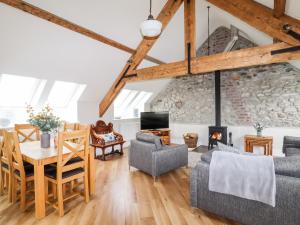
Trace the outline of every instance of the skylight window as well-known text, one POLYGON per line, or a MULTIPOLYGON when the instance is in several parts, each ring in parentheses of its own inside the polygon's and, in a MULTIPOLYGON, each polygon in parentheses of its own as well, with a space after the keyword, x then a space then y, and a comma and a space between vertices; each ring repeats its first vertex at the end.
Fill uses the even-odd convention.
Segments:
POLYGON ((30 104, 35 103, 40 96, 43 89, 45 85, 46 81, 30 77, 26 77, 13 75, 4 74, 0 76, 0 107, 25 107, 26 104, 30 104))
POLYGON ((82 85, 75 83, 70 82, 56 81, 53 86, 48 97, 48 102, 52 107, 57 108, 64 108, 68 106, 72 101, 77 101, 80 96, 85 88, 86 85, 82 85))
POLYGON ((140 116, 140 112, 144 112, 145 105, 152 95, 152 93, 148 92, 132 90, 124 89, 120 92, 114 103, 114 118, 117 119, 124 119, 139 118, 140 116))

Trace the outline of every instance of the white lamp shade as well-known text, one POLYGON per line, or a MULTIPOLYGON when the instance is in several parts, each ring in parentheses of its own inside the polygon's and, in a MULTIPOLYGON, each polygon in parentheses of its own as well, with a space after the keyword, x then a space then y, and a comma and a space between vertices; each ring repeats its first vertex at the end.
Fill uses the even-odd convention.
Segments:
POLYGON ((155 37, 159 35, 160 35, 162 28, 162 23, 160 21, 151 19, 149 19, 145 21, 141 24, 141 32, 143 36, 148 37, 155 37))

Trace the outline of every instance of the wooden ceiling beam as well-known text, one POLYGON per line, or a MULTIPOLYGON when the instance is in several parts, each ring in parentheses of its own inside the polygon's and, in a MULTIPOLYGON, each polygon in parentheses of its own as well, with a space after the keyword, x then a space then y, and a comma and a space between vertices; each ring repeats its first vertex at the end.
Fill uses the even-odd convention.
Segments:
MULTIPOLYGON (((136 51, 128 61, 124 67, 122 71, 113 84, 102 100, 99 106, 99 115, 102 117, 112 103, 121 90, 125 85, 124 77, 128 74, 135 70, 150 50, 158 38, 154 38, 148 39, 144 38, 140 43, 136 50, 136 51)), ((157 18, 162 24, 162 29, 163 31, 168 24, 179 8, 183 1, 184 0, 168 0, 159 14, 157 18)))
POLYGON ((187 61, 189 57, 193 58, 196 57, 196 17, 195 0, 184 0, 184 17, 185 37, 185 58, 187 61))
POLYGON ((273 14, 275 18, 279 18, 283 16, 285 13, 286 4, 286 0, 274 0, 274 7, 273 14))
MULTIPOLYGON (((275 63, 286 62, 292 60, 300 59, 300 51, 281 54, 271 55, 271 51, 288 48, 290 45, 283 43, 278 43, 276 44, 245 49, 213 55, 194 58, 191 62, 192 74, 196 75, 211 72, 218 70, 226 70, 242 68, 261 65, 265 65, 275 63)), ((134 77, 126 78, 126 82, 142 81, 147 80, 155 79, 170 78, 189 75, 187 68, 187 60, 168 64, 141 69, 133 71, 138 75, 134 77)))
MULTIPOLYGON (((118 42, 108 38, 100 34, 94 32, 90 30, 60 17, 40 8, 21 0, 0 0, 3 3, 17 9, 53 23, 57 25, 61 26, 65 28, 81 34, 88 37, 108 45, 113 47, 131 54, 135 54, 136 50, 126 46, 118 42)), ((163 64, 164 62, 150 56, 145 56, 145 59, 154 63, 159 64, 163 64)))
POLYGON ((294 32, 300 33, 300 21, 294 18, 284 15, 279 18, 275 18, 273 15, 273 10, 259 3, 252 0, 206 0, 221 9, 229 13, 247 23, 257 29, 263 32, 272 37, 289 44, 295 46, 300 44, 300 41, 296 39, 284 32, 283 27, 286 24, 290 24, 294 32))

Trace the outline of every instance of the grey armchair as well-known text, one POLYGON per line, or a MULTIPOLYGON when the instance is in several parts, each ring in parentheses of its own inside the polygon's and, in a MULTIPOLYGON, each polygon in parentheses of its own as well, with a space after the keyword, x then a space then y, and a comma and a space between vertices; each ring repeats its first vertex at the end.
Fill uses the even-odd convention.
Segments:
POLYGON ((300 137, 285 136, 284 138, 283 145, 283 153, 287 156, 300 155, 300 137))
POLYGON ((187 145, 178 145, 172 146, 162 145, 160 138, 152 134, 147 134, 139 132, 136 136, 136 140, 132 140, 129 150, 129 167, 131 166, 136 168, 148 174, 153 175, 154 179, 162 174, 181 167, 188 165, 188 149, 187 145))

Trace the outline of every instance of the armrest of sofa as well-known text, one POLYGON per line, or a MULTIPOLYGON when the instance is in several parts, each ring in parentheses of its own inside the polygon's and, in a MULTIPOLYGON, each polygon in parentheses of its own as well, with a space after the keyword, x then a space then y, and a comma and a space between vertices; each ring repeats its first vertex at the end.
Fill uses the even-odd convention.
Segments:
POLYGON ((274 161, 275 173, 280 175, 293 177, 300 178, 300 155, 296 155, 298 156, 282 157, 274 157, 274 161))

